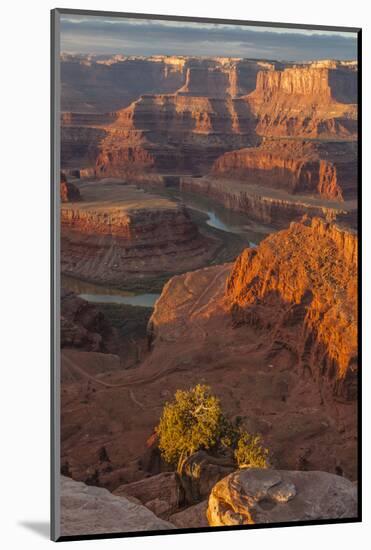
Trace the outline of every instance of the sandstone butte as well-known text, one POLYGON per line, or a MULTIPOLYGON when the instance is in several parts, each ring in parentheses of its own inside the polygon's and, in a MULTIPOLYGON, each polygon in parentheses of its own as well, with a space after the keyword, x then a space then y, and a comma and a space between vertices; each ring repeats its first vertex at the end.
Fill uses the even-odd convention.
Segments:
POLYGON ((270 332, 273 343, 290 348, 297 356, 303 370, 308 369, 316 379, 331 381, 337 394, 351 396, 356 389, 357 363, 357 234, 317 219, 301 223, 291 222, 289 229, 274 234, 265 239, 257 249, 245 249, 235 263, 227 283, 227 295, 231 303, 232 315, 235 323, 250 323, 270 332))

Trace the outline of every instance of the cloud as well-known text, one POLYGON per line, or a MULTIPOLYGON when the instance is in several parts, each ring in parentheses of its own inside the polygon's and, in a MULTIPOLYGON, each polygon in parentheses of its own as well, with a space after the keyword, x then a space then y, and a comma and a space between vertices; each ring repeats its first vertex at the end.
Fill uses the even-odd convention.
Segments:
POLYGON ((300 61, 329 58, 342 59, 357 59, 357 39, 354 33, 261 27, 204 23, 196 23, 119 18, 63 16, 61 20, 61 50, 77 53, 104 54, 120 53, 128 55, 180 55, 227 56, 263 58, 292 61, 300 61))

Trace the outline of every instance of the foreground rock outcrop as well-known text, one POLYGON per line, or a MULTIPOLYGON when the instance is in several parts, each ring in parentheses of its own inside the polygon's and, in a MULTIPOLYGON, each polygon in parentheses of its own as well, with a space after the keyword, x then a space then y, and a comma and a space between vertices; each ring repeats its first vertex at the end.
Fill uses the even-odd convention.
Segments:
POLYGON ((225 526, 264 523, 274 523, 347 518, 357 518, 357 490, 355 485, 345 478, 324 472, 316 471, 284 471, 253 469, 244 469, 236 471, 217 483, 214 487, 209 498, 207 513, 208 521, 211 526, 225 526))
POLYGON ((124 497, 114 496, 105 489, 87 485, 62 476, 61 481, 61 509, 60 532, 61 536, 69 536, 126 532, 136 532, 150 530, 167 530, 174 529, 174 525, 159 518, 148 509, 143 506, 124 497))
POLYGON ((263 241, 257 249, 245 249, 236 262, 227 283, 227 294, 231 302, 232 314, 235 324, 248 323, 270 332, 274 348, 286 347, 295 354, 303 370, 308 369, 313 377, 323 385, 326 380, 332 386, 334 393, 347 399, 354 399, 357 386, 357 282, 358 241, 356 233, 318 219, 301 223, 292 223, 289 229, 272 235, 263 241))

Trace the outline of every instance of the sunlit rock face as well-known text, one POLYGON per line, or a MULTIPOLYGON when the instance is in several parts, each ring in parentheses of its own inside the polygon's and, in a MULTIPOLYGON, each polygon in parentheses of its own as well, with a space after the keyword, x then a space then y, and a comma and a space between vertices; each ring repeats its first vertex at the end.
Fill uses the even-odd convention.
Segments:
POLYGON ((355 138, 357 131, 357 73, 355 64, 349 66, 340 64, 330 67, 315 64, 311 65, 290 67, 283 70, 260 71, 257 76, 256 89, 250 94, 246 98, 258 121, 256 130, 259 135, 317 137, 324 138, 334 136, 345 138, 355 138))
POLYGON ((264 470, 252 468, 239 470, 231 474, 219 482, 213 487, 209 499, 207 513, 208 521, 211 526, 225 526, 266 523, 276 523, 328 519, 355 518, 357 514, 357 490, 355 485, 350 481, 342 477, 319 471, 290 471, 264 470))
POLYGON ((335 394, 351 400, 355 397, 357 368, 357 234, 319 219, 302 223, 292 223, 287 230, 274 234, 264 240, 257 249, 246 249, 237 260, 227 283, 227 294, 230 300, 232 315, 236 324, 249 323, 269 331, 277 346, 289 347, 295 353, 303 369, 307 369, 323 384, 327 381, 335 394))
POLYGON ((357 143, 339 142, 321 143, 302 140, 272 140, 266 139, 259 147, 243 149, 225 153, 215 161, 212 170, 212 176, 236 179, 243 182, 285 190, 293 194, 307 194, 318 195, 324 198, 342 201, 346 199, 355 197, 357 192, 357 143))

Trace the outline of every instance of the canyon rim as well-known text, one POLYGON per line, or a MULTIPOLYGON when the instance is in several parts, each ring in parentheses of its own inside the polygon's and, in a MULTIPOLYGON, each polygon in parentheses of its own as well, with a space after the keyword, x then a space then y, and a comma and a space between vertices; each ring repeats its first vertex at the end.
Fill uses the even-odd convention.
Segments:
POLYGON ((58 295, 56 328, 58 345, 54 375, 55 433, 53 540, 199 529, 359 520, 359 394, 358 323, 359 74, 358 29, 311 28, 160 17, 54 10, 55 100, 57 155, 53 185, 58 216, 58 295))

